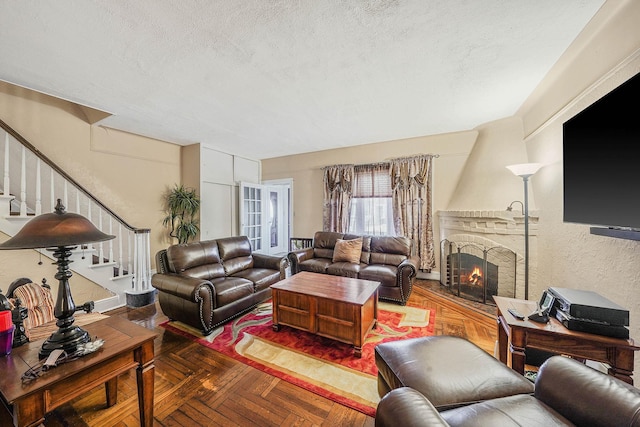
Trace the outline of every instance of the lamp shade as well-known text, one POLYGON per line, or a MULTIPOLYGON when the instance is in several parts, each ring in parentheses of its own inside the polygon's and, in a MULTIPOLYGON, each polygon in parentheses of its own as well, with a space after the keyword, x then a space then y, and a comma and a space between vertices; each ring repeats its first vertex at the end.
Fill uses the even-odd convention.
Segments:
POLYGON ((106 234, 97 229, 89 220, 78 214, 66 212, 59 198, 54 212, 40 215, 35 217, 25 224, 17 234, 8 240, 0 244, 0 249, 28 249, 62 247, 103 241, 115 238, 115 236, 106 234))
POLYGON ((507 170, 508 169, 514 174, 521 177, 528 177, 536 173, 540 168, 544 166, 543 164, 539 163, 524 163, 522 164, 517 164, 506 166, 507 170))

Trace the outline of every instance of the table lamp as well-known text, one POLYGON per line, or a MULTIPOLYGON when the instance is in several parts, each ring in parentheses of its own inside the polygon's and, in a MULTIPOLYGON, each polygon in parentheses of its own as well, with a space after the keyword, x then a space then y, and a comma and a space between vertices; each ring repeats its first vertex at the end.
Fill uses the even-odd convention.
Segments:
POLYGON ((116 236, 106 234, 97 229, 88 219, 78 214, 65 212, 67 211, 59 198, 54 212, 40 215, 35 217, 25 224, 17 234, 0 245, 0 250, 19 249, 32 249, 45 248, 53 253, 58 268, 55 277, 59 282, 56 304, 54 308, 54 314, 58 328, 43 344, 39 354, 40 359, 48 357, 51 352, 57 349, 62 349, 68 354, 75 352, 79 346, 91 340, 88 332, 73 324, 76 307, 72 298, 68 279, 72 276, 69 266, 72 250, 79 245, 110 240, 116 236))

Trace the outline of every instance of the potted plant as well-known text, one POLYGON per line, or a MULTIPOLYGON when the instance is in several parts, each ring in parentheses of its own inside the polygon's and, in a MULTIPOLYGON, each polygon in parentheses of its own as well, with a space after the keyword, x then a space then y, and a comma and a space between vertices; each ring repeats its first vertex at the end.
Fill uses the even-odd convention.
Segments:
POLYGON ((199 231, 197 216, 200 206, 200 200, 195 190, 191 188, 185 188, 183 184, 177 185, 167 193, 165 202, 166 202, 165 210, 167 214, 163 221, 163 226, 169 227, 169 236, 178 239, 179 244, 186 243, 197 235, 199 231))

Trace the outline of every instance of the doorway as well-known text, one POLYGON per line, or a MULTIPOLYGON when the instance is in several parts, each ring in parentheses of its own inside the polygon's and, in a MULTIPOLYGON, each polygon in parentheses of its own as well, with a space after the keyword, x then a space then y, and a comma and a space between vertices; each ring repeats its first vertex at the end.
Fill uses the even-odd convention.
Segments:
POLYGON ((253 251, 271 255, 282 255, 287 253, 290 233, 291 203, 291 180, 279 180, 256 184, 242 182, 240 190, 240 234, 248 237, 251 243, 253 251))

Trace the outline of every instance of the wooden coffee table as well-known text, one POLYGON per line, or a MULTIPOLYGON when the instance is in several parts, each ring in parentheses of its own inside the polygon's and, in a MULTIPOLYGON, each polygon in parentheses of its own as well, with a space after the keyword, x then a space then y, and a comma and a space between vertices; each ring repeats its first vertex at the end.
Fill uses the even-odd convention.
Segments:
POLYGON ((273 329, 279 332, 281 324, 307 331, 314 334, 354 345, 354 355, 361 358, 364 339, 367 333, 376 326, 377 318, 379 282, 308 272, 301 272, 271 286, 273 297, 273 329))
POLYGON ((122 318, 113 316, 82 327, 89 332, 90 336, 104 339, 105 343, 98 351, 51 369, 36 379, 22 384, 21 375, 39 361, 38 354, 43 341, 30 342, 14 349, 9 355, 0 357, 0 426, 37 426, 44 422, 45 414, 100 385, 105 384, 107 408, 113 405, 117 402, 117 377, 131 369, 136 368, 140 426, 153 426, 154 366, 154 344, 155 332, 122 318))

